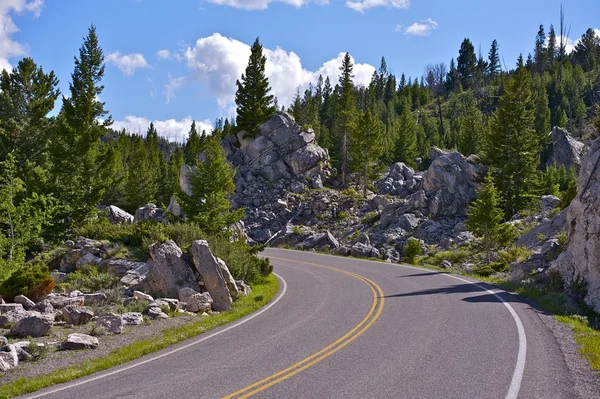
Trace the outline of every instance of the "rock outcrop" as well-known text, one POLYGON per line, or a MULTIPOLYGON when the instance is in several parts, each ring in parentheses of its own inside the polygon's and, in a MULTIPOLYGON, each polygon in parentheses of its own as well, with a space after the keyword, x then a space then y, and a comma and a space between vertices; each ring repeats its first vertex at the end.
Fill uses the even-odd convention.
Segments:
POLYGON ((166 241, 168 242, 152 244, 149 248, 152 259, 147 276, 143 284, 147 291, 159 297, 173 298, 178 297, 178 292, 181 287, 188 287, 200 291, 198 281, 180 248, 172 241, 166 241))
MULTIPOLYGON (((224 262, 220 259, 215 257, 212 253, 207 242, 203 240, 197 240, 192 243, 192 252, 194 264, 204 283, 204 287, 211 297, 213 301, 213 308, 217 311, 222 311, 229 310, 232 302, 232 296, 230 292, 230 288, 229 279, 224 276, 230 276, 228 269, 224 262), (223 273, 223 269, 227 269, 227 274, 223 273)), ((237 286, 236 289, 236 295, 237 297, 237 286)), ((235 288, 235 280, 233 284, 235 288)))
POLYGON ((578 179, 577 195, 568 208, 567 219, 568 244, 567 248, 551 266, 558 269, 566 284, 567 290, 574 290, 579 286, 579 294, 584 297, 585 302, 600 312, 600 243, 600 140, 596 140, 582 160, 581 169, 578 179))
POLYGON ((105 208, 108 214, 108 220, 113 224, 126 224, 133 223, 135 217, 122 209, 113 205, 111 205, 105 208))
POLYGON ((573 166, 579 169, 581 162, 581 156, 585 146, 584 144, 576 140, 565 130, 555 126, 550 133, 552 140, 552 147, 546 165, 549 166, 555 164, 559 167, 563 165, 567 168, 573 166))

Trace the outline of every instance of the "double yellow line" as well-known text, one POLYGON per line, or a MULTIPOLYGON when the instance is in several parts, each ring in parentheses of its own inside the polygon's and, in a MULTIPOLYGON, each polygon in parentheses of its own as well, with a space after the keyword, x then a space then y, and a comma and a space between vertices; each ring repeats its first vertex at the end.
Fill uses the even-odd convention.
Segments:
POLYGON ((355 273, 336 268, 313 263, 292 260, 274 257, 268 257, 273 259, 302 264, 323 268, 346 274, 358 279, 366 284, 371 289, 373 296, 373 303, 367 315, 351 330, 343 336, 328 346, 297 363, 287 368, 222 398, 225 399, 240 399, 247 398, 265 390, 285 380, 290 378, 311 367, 340 350, 360 336, 371 327, 380 316, 383 310, 385 301, 383 297, 383 292, 377 284, 363 276, 355 273))

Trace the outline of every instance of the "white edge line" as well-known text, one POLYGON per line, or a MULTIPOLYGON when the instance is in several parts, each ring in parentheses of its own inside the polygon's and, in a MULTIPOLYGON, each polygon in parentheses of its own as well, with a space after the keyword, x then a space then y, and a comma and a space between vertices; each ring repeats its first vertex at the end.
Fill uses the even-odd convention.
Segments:
POLYGON ((145 364, 149 363, 193 346, 209 339, 239 326, 257 317, 267 311, 279 302, 285 294, 287 290, 287 284, 284 278, 276 273, 272 273, 283 283, 283 289, 275 300, 262 309, 223 329, 209 335, 203 337, 185 345, 168 351, 159 355, 150 358, 143 361, 140 361, 125 367, 90 378, 86 378, 85 380, 73 383, 67 383, 68 385, 30 396, 25 397, 31 399, 42 397, 75 387, 126 371, 145 364))
MULTIPOLYGON (((436 273, 468 283, 476 286, 482 290, 495 296, 500 302, 506 306, 515 322, 517 327, 519 340, 519 346, 517 360, 510 386, 505 399, 516 399, 520 390, 526 362, 527 345, 527 341, 524 327, 518 315, 512 306, 503 299, 499 294, 492 291, 477 283, 452 275, 446 272, 441 272, 429 269, 406 265, 353 258, 347 258, 362 262, 367 262, 380 265, 386 265, 394 267, 399 267, 424 271, 428 271, 434 274, 436 273)), ((332 257, 340 259, 345 257, 327 254, 320 254, 316 253, 313 255, 319 255, 332 257)), ((306 251, 290 250, 284 250, 288 251, 306 253, 306 251)))

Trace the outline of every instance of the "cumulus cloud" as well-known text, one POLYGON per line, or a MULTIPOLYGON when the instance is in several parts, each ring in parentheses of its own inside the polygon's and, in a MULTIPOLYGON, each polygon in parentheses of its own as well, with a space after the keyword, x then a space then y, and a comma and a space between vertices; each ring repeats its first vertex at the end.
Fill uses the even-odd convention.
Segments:
MULTIPOLYGON (((173 119, 163 120, 156 120, 152 121, 158 133, 158 135, 172 142, 177 142, 181 143, 186 141, 188 136, 191 124, 193 120, 191 116, 187 116, 180 120, 173 119)), ((149 126, 151 121, 145 117, 131 116, 125 116, 124 120, 114 121, 112 128, 119 131, 124 129, 132 134, 136 134, 145 135, 149 126)), ((213 129, 209 119, 202 121, 196 121, 196 127, 199 132, 205 131, 209 134, 213 129)))
POLYGON ((203 0, 206 2, 215 4, 220 5, 227 6, 249 10, 262 10, 267 9, 270 3, 274 3, 276 2, 288 4, 298 8, 308 5, 310 3, 315 3, 321 5, 329 4, 329 0, 203 0))
POLYGON ((410 8, 410 0, 346 0, 346 6, 358 12, 363 12, 371 8, 382 7, 404 9, 410 8))
POLYGON ((107 62, 115 65, 123 74, 127 76, 131 76, 135 73, 136 69, 145 68, 149 68, 150 66, 147 62, 144 57, 141 53, 126 54, 122 54, 118 51, 116 51, 107 55, 107 62))
POLYGON ((170 50, 166 49, 163 49, 158 51, 157 50, 156 55, 157 57, 162 60, 171 58, 171 54, 170 50))
POLYGON ((12 39, 12 35, 20 30, 14 23, 11 17, 12 14, 19 14, 27 12, 33 14, 34 17, 38 17, 41 11, 43 4, 43 0, 2 0, 0 3, 0 72, 4 69, 10 70, 13 67, 9 59, 25 55, 27 51, 24 45, 12 39))
POLYGON ((185 81, 185 77, 172 77, 169 73, 168 79, 168 83, 164 87, 163 93, 166 99, 166 103, 170 103, 172 99, 176 99, 176 90, 182 87, 182 86, 185 81))
MULTIPOLYGON (((216 33, 208 37, 198 39, 194 47, 187 48, 184 57, 188 67, 192 73, 191 78, 200 80, 216 98, 220 108, 230 108, 234 100, 237 87, 235 83, 241 76, 247 65, 250 54, 250 45, 216 33)), ((316 71, 310 71, 304 68, 300 58, 296 53, 277 48, 273 50, 265 48, 264 53, 267 58, 265 73, 269 79, 273 94, 278 98, 280 104, 286 106, 291 103, 297 88, 302 91, 306 89, 311 82, 315 84, 320 74, 324 78, 329 77, 333 85, 337 83, 344 55, 340 53, 336 58, 326 62, 316 71)), ((368 85, 375 68, 368 64, 354 64, 354 79, 356 85, 368 85)))
POLYGON ((415 22, 405 28, 404 29, 402 25, 398 25, 395 30, 397 32, 402 32, 406 35, 421 36, 427 36, 431 34, 432 30, 437 29, 438 23, 430 18, 427 19, 415 22))

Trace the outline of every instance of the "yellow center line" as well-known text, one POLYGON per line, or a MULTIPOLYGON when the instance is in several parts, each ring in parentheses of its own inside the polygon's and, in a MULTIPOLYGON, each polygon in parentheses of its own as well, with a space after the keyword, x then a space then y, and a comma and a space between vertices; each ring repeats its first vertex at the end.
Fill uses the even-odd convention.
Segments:
POLYGON ((367 315, 353 329, 337 340, 323 349, 283 370, 222 398, 227 399, 237 398, 240 399, 247 398, 292 377, 325 359, 346 346, 360 336, 371 327, 380 316, 383 310, 384 304, 383 292, 377 284, 363 276, 355 273, 332 267, 319 264, 273 257, 268 258, 303 264, 328 269, 346 274, 358 279, 366 284, 371 289, 373 296, 373 303, 367 315))

